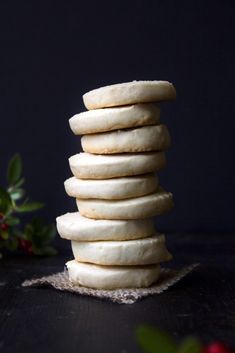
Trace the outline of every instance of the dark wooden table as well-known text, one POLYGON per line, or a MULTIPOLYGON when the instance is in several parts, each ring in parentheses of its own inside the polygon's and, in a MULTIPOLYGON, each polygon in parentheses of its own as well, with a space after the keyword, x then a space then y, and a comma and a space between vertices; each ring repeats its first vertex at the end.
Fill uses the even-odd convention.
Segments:
POLYGON ((67 242, 59 243, 60 253, 57 257, 40 259, 19 257, 5 259, 0 262, 0 351, 7 353, 54 353, 68 352, 95 353, 130 353, 141 352, 135 341, 134 335, 135 327, 142 323, 147 323, 168 331, 178 339, 189 334, 196 334, 205 342, 217 339, 225 341, 231 346, 235 346, 235 258, 234 253, 235 243, 234 234, 168 234, 168 246, 175 256, 174 266, 181 266, 200 261, 201 266, 186 278, 162 294, 144 299, 132 305, 121 305, 88 297, 78 296, 70 293, 60 292, 50 288, 22 288, 21 284, 24 279, 62 271, 64 263, 71 255, 67 242))

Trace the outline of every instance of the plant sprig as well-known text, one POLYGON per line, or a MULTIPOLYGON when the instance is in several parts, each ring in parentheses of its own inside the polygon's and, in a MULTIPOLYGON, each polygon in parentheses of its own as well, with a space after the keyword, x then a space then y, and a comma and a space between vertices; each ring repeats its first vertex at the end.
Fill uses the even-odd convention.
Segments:
POLYGON ((22 162, 20 154, 15 154, 9 162, 7 170, 7 182, 8 184, 6 188, 0 187, 0 248, 12 251, 20 249, 28 254, 39 255, 52 255, 56 254, 56 250, 50 244, 56 233, 56 229, 54 224, 46 225, 38 218, 33 218, 31 222, 24 225, 23 226, 20 218, 21 214, 36 211, 44 207, 44 204, 40 202, 30 201, 28 197, 26 197, 26 192, 23 186, 25 181, 22 175, 22 162))
POLYGON ((170 334, 164 331, 155 328, 147 324, 143 324, 138 326, 135 332, 137 342, 140 347, 144 353, 234 353, 234 351, 228 346, 222 342, 218 341, 214 341, 207 345, 204 345, 197 337, 193 336, 186 336, 182 341, 178 343, 170 334))

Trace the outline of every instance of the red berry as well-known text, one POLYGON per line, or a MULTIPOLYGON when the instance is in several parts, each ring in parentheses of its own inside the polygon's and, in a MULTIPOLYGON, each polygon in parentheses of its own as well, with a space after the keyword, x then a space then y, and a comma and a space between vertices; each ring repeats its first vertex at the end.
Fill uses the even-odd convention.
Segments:
POLYGON ((4 223, 1 224, 1 228, 4 232, 5 231, 9 228, 8 224, 4 223))
POLYGON ((29 255, 33 255, 33 249, 31 245, 27 250, 27 251, 29 255))
POLYGON ((19 242, 21 248, 27 252, 31 254, 32 252, 32 242, 28 240, 24 239, 20 239, 19 242))
POLYGON ((231 353, 231 352, 230 348, 225 345, 224 343, 220 342, 214 342, 209 345, 205 347, 204 352, 205 353, 231 353))
POLYGON ((22 239, 19 240, 20 246, 24 249, 28 248, 27 247, 28 240, 22 239))
POLYGON ((4 216, 4 214, 2 213, 0 213, 0 221, 4 216))

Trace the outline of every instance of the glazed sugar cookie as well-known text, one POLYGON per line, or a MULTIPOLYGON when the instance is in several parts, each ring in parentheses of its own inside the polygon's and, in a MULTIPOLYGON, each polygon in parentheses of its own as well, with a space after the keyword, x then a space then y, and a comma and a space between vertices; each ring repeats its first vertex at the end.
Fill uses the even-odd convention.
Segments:
POLYGON ((176 97, 176 92, 174 86, 170 82, 166 81, 134 81, 126 83, 116 84, 95 89, 83 95, 83 100, 85 105, 88 110, 107 107, 119 106, 138 103, 152 102, 156 102, 174 100, 176 97))
POLYGON ((109 200, 89 199, 77 199, 77 206, 79 210, 82 215, 89 218, 100 219, 139 219, 151 217, 159 215, 165 213, 173 207, 173 199, 172 194, 164 191, 158 191, 158 192, 148 195, 136 198, 129 199, 123 200, 117 200, 113 201, 109 200))
POLYGON ((70 178, 65 181, 65 189, 68 195, 74 197, 84 199, 109 199, 113 200, 117 199, 125 199, 149 194, 153 192, 157 189, 158 185, 158 181, 154 174, 147 174, 145 175, 117 178, 109 179, 95 180, 91 180, 78 179, 74 177, 70 178))
POLYGON ((160 117, 160 109, 152 104, 138 104, 129 106, 101 109, 88 111, 77 114, 70 118, 69 122, 71 129, 75 135, 80 135, 101 132, 103 132, 139 126, 151 125, 155 125, 159 123, 160 117))
POLYGON ((165 245, 165 235, 154 235, 154 236, 142 239, 122 241, 110 241, 88 242, 78 242, 72 241, 72 249, 75 260, 82 262, 92 263, 102 265, 142 265, 155 264, 166 261, 171 260, 172 258, 165 245))
POLYGON ((73 156, 69 158, 69 162, 71 170, 74 176, 81 179, 104 179, 125 176, 129 176, 143 174, 157 171, 165 167, 166 163, 166 160, 164 152, 150 152, 148 153, 131 154, 111 155, 95 155, 87 153, 81 153, 73 156))
POLYGON ((154 219, 132 220, 96 220, 84 217, 79 214, 79 212, 75 212, 73 213, 68 213, 56 218, 58 232, 62 238, 70 240, 81 241, 117 240, 128 240, 148 237, 154 234, 154 219))
POLYGON ((154 125, 150 126, 147 126, 134 129, 122 130, 97 134, 85 135, 81 138, 82 147, 85 152, 97 154, 111 154, 127 152, 138 152, 157 151, 161 151, 165 150, 170 147, 170 136, 167 127, 164 125, 154 125))
POLYGON ((147 287, 158 280, 160 273, 160 265, 132 266, 134 267, 126 266, 103 266, 85 263, 81 263, 76 261, 77 260, 73 260, 66 263, 70 280, 75 284, 87 287, 99 289, 109 289, 128 288, 132 288, 147 287))

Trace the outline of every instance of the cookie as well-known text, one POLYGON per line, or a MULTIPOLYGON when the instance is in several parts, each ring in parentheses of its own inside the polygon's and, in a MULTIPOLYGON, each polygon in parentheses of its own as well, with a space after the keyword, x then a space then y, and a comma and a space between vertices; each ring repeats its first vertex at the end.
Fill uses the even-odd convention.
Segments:
POLYGON ((147 287, 158 280, 160 273, 160 265, 132 266, 103 266, 85 263, 77 262, 75 259, 66 263, 70 280, 75 284, 87 287, 98 289, 107 289, 130 288, 134 288, 147 287))
POLYGON ((115 130, 150 125, 155 125, 159 123, 160 119, 160 109, 156 106, 152 104, 138 104, 122 107, 118 107, 101 109, 93 110, 88 111, 77 114, 70 118, 69 122, 71 129, 75 135, 81 135, 101 132, 105 132, 115 130))
POLYGON ((125 177, 115 178, 110 179, 94 180, 90 179, 88 180, 80 179, 73 177, 66 180, 64 184, 66 192, 70 196, 82 199, 107 199, 114 200, 131 198, 149 194, 153 192, 157 189, 158 185, 158 181, 157 177, 153 174, 145 174, 145 175, 125 177))
POLYGON ((72 172, 75 177, 82 179, 105 179, 126 176, 140 175, 143 174, 158 171, 165 167, 166 163, 166 158, 164 152, 147 152, 149 153, 127 154, 103 155, 97 155, 86 153, 80 153, 73 156, 69 158, 69 164, 72 172))
POLYGON ((170 82, 166 81, 133 81, 131 82, 111 85, 92 90, 87 93, 83 95, 83 100, 85 105, 88 110, 101 108, 118 106, 134 104, 138 103, 155 102, 168 101, 176 99, 176 92, 174 86, 170 82))
POLYGON ((163 151, 169 148, 171 143, 169 131, 165 125, 153 125, 151 126, 146 126, 134 129, 122 130, 110 132, 96 134, 84 135, 81 139, 82 148, 86 152, 96 154, 107 154, 130 153, 154 151, 163 151))
POLYGON ((85 217, 97 219, 140 219, 147 218, 159 215, 165 213, 173 207, 173 198, 172 194, 164 191, 159 191, 145 196, 123 200, 114 200, 84 199, 76 199, 77 204, 80 214, 85 217))
POLYGON ((161 234, 162 235, 155 235, 151 237, 136 240, 116 241, 80 242, 72 241, 72 249, 75 260, 82 262, 86 262, 101 265, 107 265, 126 266, 156 264, 162 262, 171 260, 172 258, 165 245, 165 236, 161 234))
POLYGON ((74 241, 80 241, 84 242, 89 241, 97 241, 104 240, 108 241, 112 240, 115 241, 136 239, 148 237, 153 235, 155 231, 154 228, 154 220, 151 218, 147 219, 131 220, 97 220, 89 218, 84 217, 78 212, 64 214, 56 218, 57 228, 58 232, 62 238, 74 241))

